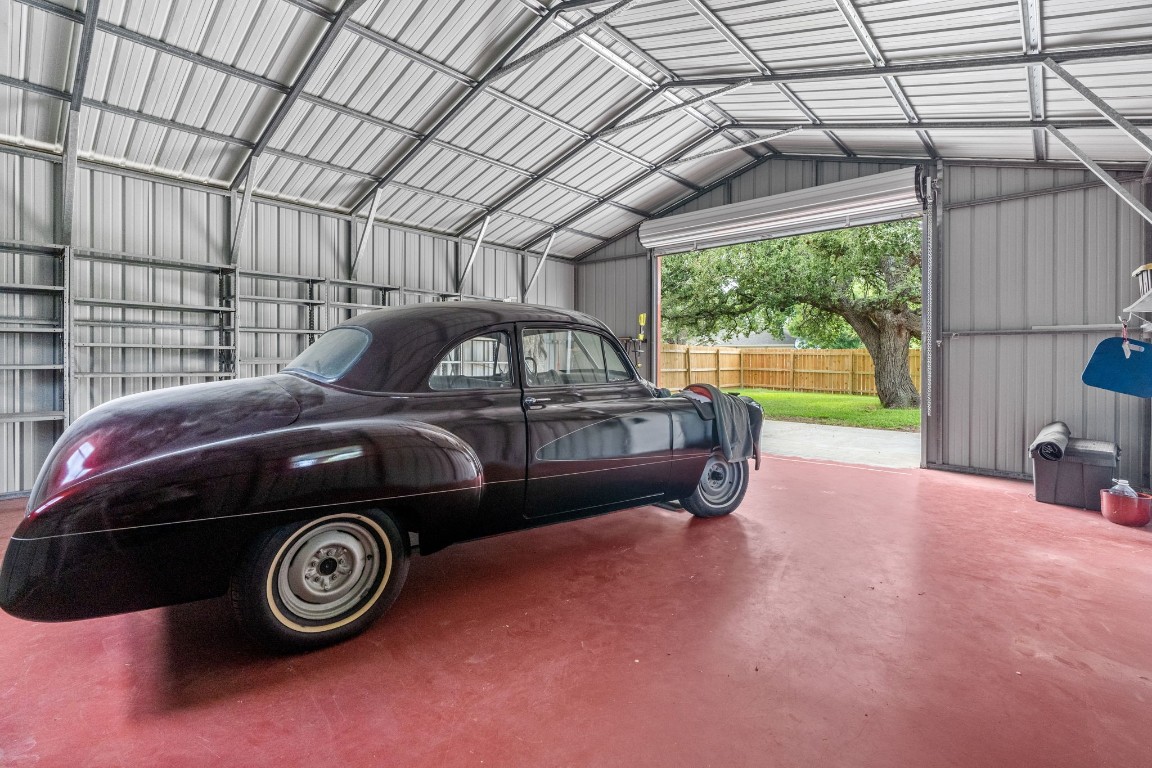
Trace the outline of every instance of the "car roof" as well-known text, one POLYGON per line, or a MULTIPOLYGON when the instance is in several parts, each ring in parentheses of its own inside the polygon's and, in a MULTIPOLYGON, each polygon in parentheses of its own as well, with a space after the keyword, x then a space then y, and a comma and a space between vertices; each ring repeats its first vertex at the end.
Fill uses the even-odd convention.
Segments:
POLYGON ((388 308, 362 313, 343 323, 338 327, 361 327, 371 332, 372 342, 354 365, 333 383, 350 389, 387 392, 407 392, 422 391, 431 370, 453 342, 492 326, 509 323, 556 323, 594 327, 612 336, 611 331, 598 319, 583 313, 561 308, 497 301, 460 301, 456 302, 433 302, 388 308))

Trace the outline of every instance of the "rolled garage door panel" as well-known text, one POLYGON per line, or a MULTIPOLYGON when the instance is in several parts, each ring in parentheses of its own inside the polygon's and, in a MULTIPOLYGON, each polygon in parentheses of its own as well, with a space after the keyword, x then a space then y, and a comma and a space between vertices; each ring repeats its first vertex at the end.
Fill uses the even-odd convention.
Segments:
POLYGON ((923 207, 919 194, 920 170, 917 166, 742 202, 643 222, 639 230, 640 242, 659 255, 682 252, 916 217, 921 214, 923 207))

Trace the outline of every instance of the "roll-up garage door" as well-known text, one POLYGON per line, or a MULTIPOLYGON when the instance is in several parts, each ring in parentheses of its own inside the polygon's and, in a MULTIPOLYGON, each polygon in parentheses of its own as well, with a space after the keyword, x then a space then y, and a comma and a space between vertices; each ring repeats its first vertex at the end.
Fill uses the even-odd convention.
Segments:
POLYGON ((639 229, 640 242, 660 255, 716 247, 915 217, 921 214, 923 207, 920 192, 920 168, 910 168, 859 178, 644 222, 639 229))

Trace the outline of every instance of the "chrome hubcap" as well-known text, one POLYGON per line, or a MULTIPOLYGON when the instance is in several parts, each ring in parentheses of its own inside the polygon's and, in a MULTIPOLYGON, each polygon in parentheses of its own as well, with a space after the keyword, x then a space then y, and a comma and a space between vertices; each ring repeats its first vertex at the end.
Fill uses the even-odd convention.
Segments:
POLYGON ((699 486, 701 496, 708 504, 719 507, 724 506, 731 502, 739 492, 741 480, 740 465, 728 463, 713 456, 709 461, 704 470, 699 486))
POLYGON ((344 521, 335 521, 304 532, 287 550, 281 562, 277 579, 279 595, 286 607, 300 617, 313 620, 324 620, 339 616, 358 604, 365 592, 371 588, 381 567, 380 548, 376 539, 360 526, 344 521))

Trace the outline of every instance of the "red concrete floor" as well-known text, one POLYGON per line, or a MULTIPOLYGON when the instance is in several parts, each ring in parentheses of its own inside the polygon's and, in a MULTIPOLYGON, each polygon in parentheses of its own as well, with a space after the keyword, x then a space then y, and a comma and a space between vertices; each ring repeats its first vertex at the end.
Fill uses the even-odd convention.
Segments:
MULTIPOLYGON (((916 470, 882 470, 769 458, 737 514, 717 521, 651 508, 454 547, 414 563, 407 587, 391 614, 353 642, 305 656, 266 658, 242 645, 221 601, 60 625, 26 623, 0 614, 0 765, 7 766, 386 766, 1152 766, 1152 531, 1117 527, 1090 513, 1035 503, 1027 484, 916 470)), ((0 514, 0 532, 12 530, 19 512, 9 503, 0 514)))

